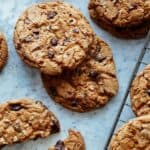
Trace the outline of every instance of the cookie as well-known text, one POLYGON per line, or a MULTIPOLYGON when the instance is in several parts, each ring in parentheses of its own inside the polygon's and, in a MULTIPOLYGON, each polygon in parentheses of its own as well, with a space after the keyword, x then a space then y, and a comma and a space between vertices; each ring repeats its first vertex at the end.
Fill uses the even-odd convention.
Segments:
POLYGON ((55 75, 59 74, 65 69, 73 69, 77 67, 84 59, 88 50, 89 45, 93 42, 93 33, 92 29, 87 21, 80 11, 74 8, 68 4, 61 2, 46 2, 48 3, 43 3, 32 6, 25 11, 20 17, 16 24, 14 35, 14 41, 16 49, 21 58, 28 64, 41 70, 44 74, 55 75))
POLYGON ((0 70, 3 68, 7 61, 8 54, 8 50, 6 40, 3 34, 0 32, 0 70))
POLYGON ((136 115, 139 116, 143 115, 150 114, 150 65, 149 65, 147 66, 146 66, 144 70, 136 76, 131 86, 130 94, 131 100, 132 108, 136 115))
POLYGON ((109 150, 150 150, 150 115, 144 115, 146 116, 138 117, 130 121, 121 127, 113 137, 111 140, 109 147, 109 150))
POLYGON ((57 119, 52 112, 51 112, 39 101, 34 101, 30 99, 19 99, 21 100, 9 101, 0 105, 0 147, 11 144, 16 143, 18 143, 34 139, 34 140, 38 138, 44 138, 52 134, 59 132, 60 128, 59 123, 57 119))
POLYGON ((49 148, 49 150, 85 150, 85 145, 84 140, 81 134, 79 134, 81 133, 73 130, 69 130, 69 136, 63 141, 59 140, 59 142, 58 140, 54 147, 49 148))
POLYGON ((111 98, 117 94, 118 88, 118 84, 116 76, 115 66, 111 50, 107 44, 103 41, 97 37, 95 37, 95 39, 89 50, 86 60, 74 70, 72 71, 65 70, 62 74, 54 77, 48 75, 42 74, 42 79, 45 87, 47 91, 52 98, 53 100, 67 108, 74 111, 81 112, 86 112, 100 107, 106 104, 110 99, 111 98))
POLYGON ((89 7, 89 11, 91 16, 100 26, 114 35, 119 37, 126 38, 141 38, 147 35, 148 32, 150 28, 150 1, 148 0, 106 0, 108 1, 102 0, 90 0, 89 7))

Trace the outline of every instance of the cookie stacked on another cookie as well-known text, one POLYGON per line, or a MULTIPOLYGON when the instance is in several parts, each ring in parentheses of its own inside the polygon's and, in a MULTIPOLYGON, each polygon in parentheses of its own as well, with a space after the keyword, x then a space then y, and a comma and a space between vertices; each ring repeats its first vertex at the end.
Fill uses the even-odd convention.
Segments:
POLYGON ((87 21, 80 11, 74 8, 68 4, 61 2, 48 2, 35 5, 27 9, 19 19, 16 25, 14 35, 14 41, 16 49, 21 58, 28 64, 41 70, 43 82, 48 92, 53 99, 65 107, 74 111, 80 112, 84 112, 92 110, 100 107, 104 105, 117 93, 118 87, 118 82, 116 78, 116 74, 115 67, 111 50, 107 44, 103 41, 97 37, 95 35, 92 29, 87 21))
POLYGON ((89 7, 89 11, 92 18, 102 27, 114 35, 124 38, 140 38, 146 36, 150 28, 150 1, 148 0, 90 0, 89 7))
POLYGON ((53 100, 67 108, 74 111, 81 112, 86 112, 94 109, 99 108, 107 103, 111 98, 117 94, 118 88, 118 82, 116 76, 115 64, 114 63, 112 54, 111 50, 107 44, 103 41, 97 37, 95 37, 93 44, 89 47, 89 51, 87 55, 87 57, 77 68, 72 71, 65 70, 61 75, 57 76, 50 76, 43 74, 42 75, 43 82, 46 89, 53 100))
POLYGON ((55 75, 62 73, 64 69, 74 69, 86 58, 86 54, 88 50, 89 45, 93 42, 93 31, 86 19, 81 13, 80 11, 74 8, 68 4, 61 2, 46 2, 48 3, 43 3, 32 6, 25 11, 20 17, 16 24, 14 35, 14 41, 16 49, 18 53, 23 60, 25 62, 31 66, 35 67, 41 70, 44 74, 55 75))

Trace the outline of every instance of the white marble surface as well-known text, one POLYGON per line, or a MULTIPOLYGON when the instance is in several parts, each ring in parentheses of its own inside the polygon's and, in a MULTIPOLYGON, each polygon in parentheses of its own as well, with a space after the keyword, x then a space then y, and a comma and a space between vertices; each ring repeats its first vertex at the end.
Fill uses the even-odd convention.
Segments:
POLYGON ((7 100, 11 99, 15 99, 24 97, 28 97, 40 100, 42 100, 58 117, 60 121, 62 130, 60 133, 45 139, 40 139, 36 141, 25 142, 21 144, 17 144, 12 146, 5 147, 4 150, 47 150, 49 146, 54 144, 58 139, 66 137, 67 129, 72 128, 79 130, 84 135, 86 143, 87 150, 104 150, 109 136, 115 121, 121 105, 123 101, 124 95, 126 91, 134 68, 142 49, 145 39, 137 40, 124 40, 118 39, 112 36, 97 26, 90 18, 88 13, 87 6, 89 0, 65 0, 81 10, 88 19, 94 29, 94 31, 106 41, 107 41, 112 48, 117 69, 117 75, 119 80, 120 86, 118 94, 115 98, 104 107, 98 110, 88 113, 81 114, 72 112, 54 103, 49 97, 43 87, 40 77, 40 73, 36 70, 25 65, 20 59, 16 53, 13 43, 13 32, 15 23, 18 17, 24 9, 30 5, 41 1, 39 0, 0 0, 0 30, 4 32, 6 36, 8 41, 9 51, 9 60, 5 68, 0 74, 0 101, 1 103, 7 100))

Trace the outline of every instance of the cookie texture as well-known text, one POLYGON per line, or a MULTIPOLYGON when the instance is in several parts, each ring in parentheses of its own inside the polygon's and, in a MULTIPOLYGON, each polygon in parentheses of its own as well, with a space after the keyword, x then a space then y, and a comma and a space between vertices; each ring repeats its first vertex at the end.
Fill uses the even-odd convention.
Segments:
POLYGON ((110 143, 109 150, 149 150, 150 148, 150 115, 144 115, 146 116, 138 117, 130 121, 121 127, 113 137, 110 143))
POLYGON ((59 142, 58 140, 54 147, 49 148, 49 150, 85 150, 85 145, 84 140, 81 134, 79 134, 81 133, 70 129, 69 132, 69 136, 63 141, 59 140, 59 142))
POLYGON ((100 107, 106 104, 110 99, 111 98, 116 95, 118 88, 118 84, 116 76, 115 66, 111 50, 107 44, 103 41, 97 37, 96 36, 94 42, 89 49, 89 53, 87 56, 86 60, 74 70, 72 71, 65 70, 61 75, 53 77, 43 74, 42 75, 43 82, 46 89, 53 100, 67 108, 74 111, 81 112, 86 112, 100 107))
POLYGON ((6 40, 3 34, 3 33, 0 32, 0 70, 3 68, 7 61, 8 54, 8 50, 6 40))
POLYGON ((146 66, 144 70, 136 76, 133 82, 131 87, 130 94, 132 106, 132 108, 136 115, 139 116, 149 114, 150 116, 150 65, 146 66))
POLYGON ((0 105, 0 147, 2 147, 9 144, 18 143, 29 140, 40 138, 44 138, 52 134, 59 132, 60 129, 58 120, 57 119, 52 112, 51 112, 39 101, 34 101, 30 99, 19 99, 21 100, 9 101, 0 105))
POLYGON ((65 69, 73 69, 77 67, 84 59, 88 50, 89 45, 93 42, 93 33, 92 29, 87 21, 80 11, 74 8, 68 4, 61 2, 46 2, 48 3, 43 3, 32 6, 25 11, 20 17, 16 24, 14 35, 14 41, 16 49, 18 53, 25 62, 30 65, 39 69, 46 74, 52 75, 56 75, 61 73, 65 69))
POLYGON ((89 11, 92 18, 102 27, 111 33, 119 37, 126 38, 140 38, 145 36, 148 32, 150 28, 150 1, 148 0, 101 0, 90 0, 89 7, 89 11))

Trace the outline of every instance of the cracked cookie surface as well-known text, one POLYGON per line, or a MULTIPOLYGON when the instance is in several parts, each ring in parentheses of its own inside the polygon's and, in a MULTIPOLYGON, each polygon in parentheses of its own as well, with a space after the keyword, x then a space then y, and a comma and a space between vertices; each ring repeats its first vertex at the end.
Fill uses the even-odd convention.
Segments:
POLYGON ((111 50, 108 45, 97 37, 96 36, 94 42, 91 46, 88 54, 86 60, 74 70, 72 71, 67 71, 69 70, 64 71, 62 75, 57 76, 53 77, 43 74, 42 75, 43 82, 46 89, 53 100, 67 108, 74 111, 81 112, 86 112, 100 107, 106 104, 110 99, 111 98, 117 94, 118 88, 118 82, 116 76, 115 66, 111 50))
POLYGON ((90 0, 89 7, 89 11, 92 18, 101 26, 113 34, 120 37, 129 38, 139 38, 145 36, 148 32, 150 28, 150 1, 148 0, 101 0, 90 0))
POLYGON ((59 140, 59 142, 58 140, 54 147, 49 148, 49 150, 85 150, 85 145, 84 140, 80 132, 75 131, 70 129, 69 132, 69 136, 63 141, 59 140))
POLYGON ((116 132, 111 141, 109 146, 109 150, 149 150, 150 148, 150 115, 144 115, 146 116, 138 117, 130 121, 124 125, 116 132))
POLYGON ((0 70, 3 68, 7 61, 8 54, 8 50, 6 40, 3 34, 3 33, 0 32, 0 70))
POLYGON ((38 101, 34 101, 30 99, 19 99, 21 100, 9 101, 3 104, 0 104, 0 147, 2 147, 9 144, 18 143, 34 139, 47 137, 52 134, 59 132, 60 128, 59 123, 57 119, 52 112, 50 112, 42 102, 38 101))
POLYGON ((77 67, 84 59, 86 57, 86 53, 90 44, 92 43, 93 39, 93 32, 88 22, 85 18, 80 11, 74 8, 68 4, 61 2, 48 2, 46 3, 42 3, 32 6, 25 11, 20 17, 16 24, 14 35, 14 41, 16 49, 18 53, 24 61, 28 64, 39 69, 46 74, 52 75, 56 75, 61 73, 65 69, 73 69, 77 67))
POLYGON ((150 65, 149 65, 147 66, 146 66, 144 70, 136 76, 132 84, 130 92, 132 107, 133 110, 137 116, 139 116, 149 114, 150 116, 150 65))

